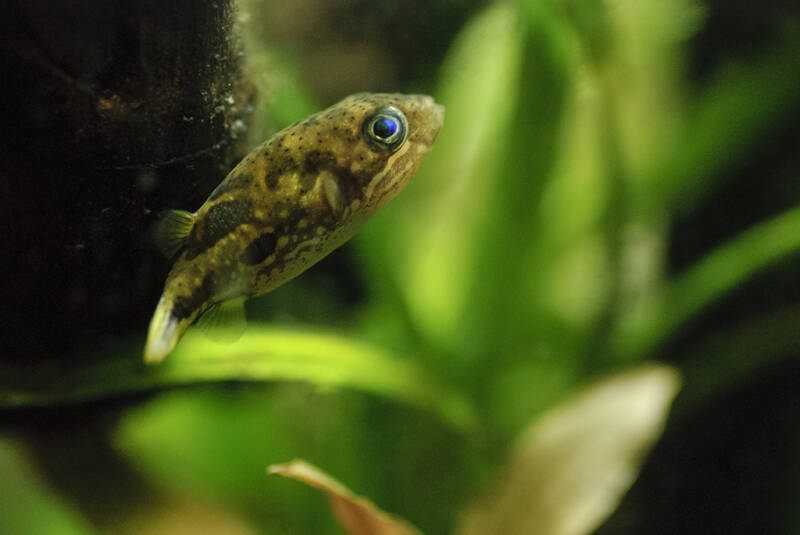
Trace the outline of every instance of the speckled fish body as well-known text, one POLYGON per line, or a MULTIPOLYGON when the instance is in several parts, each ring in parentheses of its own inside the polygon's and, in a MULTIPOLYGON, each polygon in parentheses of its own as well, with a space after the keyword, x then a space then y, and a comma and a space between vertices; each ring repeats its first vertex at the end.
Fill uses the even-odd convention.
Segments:
POLYGON ((194 214, 187 214, 185 238, 181 243, 180 254, 166 280, 165 288, 150 325, 145 353, 146 362, 159 362, 171 351, 188 326, 208 310, 230 299, 261 295, 290 280, 349 239, 364 222, 407 184, 431 147, 443 122, 444 109, 426 95, 356 94, 275 134, 241 161, 194 214))

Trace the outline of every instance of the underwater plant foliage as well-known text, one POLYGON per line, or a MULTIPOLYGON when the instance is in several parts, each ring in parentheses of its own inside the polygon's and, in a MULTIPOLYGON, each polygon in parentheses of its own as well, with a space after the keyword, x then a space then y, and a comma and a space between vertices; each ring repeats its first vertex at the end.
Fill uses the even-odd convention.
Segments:
MULTIPOLYGON (((698 532, 713 525, 728 533, 797 531, 800 521, 792 506, 800 496, 798 395, 792 387, 799 378, 800 161, 794 155, 800 120, 799 11, 775 3, 747 26, 726 6, 689 0, 445 2, 319 2, 273 3, 245 0, 224 3, 228 30, 240 40, 223 58, 239 89, 212 127, 237 133, 213 165, 194 162, 203 175, 180 186, 187 169, 151 167, 154 187, 135 199, 150 210, 115 225, 136 227, 144 236, 125 235, 142 255, 142 293, 111 330, 76 330, 66 354, 0 362, 0 466, 3 472, 0 532, 63 533, 547 533, 554 534, 698 532), (430 93, 446 107, 445 123, 425 163, 400 195, 379 211, 349 243, 287 285, 247 303, 248 331, 234 343, 216 343, 191 328, 165 363, 147 368, 140 360, 149 313, 168 269, 144 235, 162 208, 196 209, 214 187, 212 167, 221 179, 240 156, 276 131, 358 90, 430 93), (724 44, 737 34, 753 41, 747 54, 724 44)), ((102 195, 124 195, 112 183, 102 195)))

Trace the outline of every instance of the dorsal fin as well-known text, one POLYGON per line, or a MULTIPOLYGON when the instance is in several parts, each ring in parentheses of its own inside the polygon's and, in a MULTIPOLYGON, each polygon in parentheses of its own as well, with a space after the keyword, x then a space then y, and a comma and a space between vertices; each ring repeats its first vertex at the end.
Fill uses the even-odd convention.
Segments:
POLYGON ((198 328, 206 335, 213 340, 221 342, 233 342, 239 339, 243 333, 246 327, 246 321, 244 307, 245 297, 239 297, 214 305, 201 316, 197 322, 198 328))
POLYGON ((165 213, 159 221, 155 230, 155 242, 163 254, 169 259, 173 258, 180 250, 184 246, 185 242, 193 227, 196 219, 196 215, 190 212, 181 210, 172 210, 165 213))

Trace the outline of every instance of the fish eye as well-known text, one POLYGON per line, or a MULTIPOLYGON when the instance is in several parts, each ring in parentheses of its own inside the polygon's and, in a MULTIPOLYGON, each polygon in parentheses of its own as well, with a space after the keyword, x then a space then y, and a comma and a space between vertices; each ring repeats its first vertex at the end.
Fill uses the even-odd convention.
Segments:
POLYGON ((393 151, 398 149, 402 144, 406 137, 408 128, 406 119, 402 112, 393 106, 389 106, 379 109, 365 120, 362 126, 362 133, 365 140, 373 150, 380 151, 393 151))

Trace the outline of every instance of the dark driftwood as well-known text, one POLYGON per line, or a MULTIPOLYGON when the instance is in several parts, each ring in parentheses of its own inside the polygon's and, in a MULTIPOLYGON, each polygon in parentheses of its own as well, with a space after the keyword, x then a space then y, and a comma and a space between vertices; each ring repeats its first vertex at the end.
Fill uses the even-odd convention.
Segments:
POLYGON ((43 357, 88 354, 102 336, 144 332, 169 266, 153 248, 147 232, 161 211, 174 207, 195 209, 242 154, 242 134, 249 119, 253 92, 243 70, 234 1, 215 1, 1 0, 0 5, 0 137, 1 223, 4 242, 2 292, 8 318, 3 320, 3 359, 22 362, 43 357))

